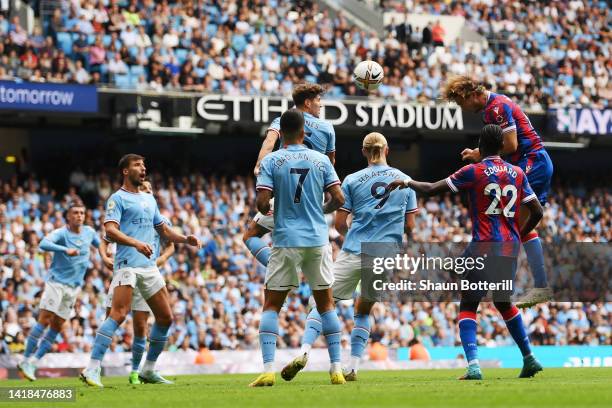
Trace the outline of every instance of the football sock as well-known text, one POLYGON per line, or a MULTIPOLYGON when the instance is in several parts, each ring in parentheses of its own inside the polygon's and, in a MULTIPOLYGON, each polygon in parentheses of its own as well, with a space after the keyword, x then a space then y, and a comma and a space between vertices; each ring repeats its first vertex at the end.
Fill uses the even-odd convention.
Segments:
POLYGON ((24 355, 25 358, 29 358, 35 351, 37 349, 38 343, 42 336, 45 330, 45 326, 37 322, 30 332, 27 338, 25 350, 24 355))
POLYGON ((341 359, 341 347, 340 343, 341 337, 341 328, 339 319, 335 310, 330 310, 320 315, 322 323, 322 331, 326 338, 328 346, 328 351, 331 363, 340 363, 341 359))
POLYGON ((163 350, 165 346, 168 336, 167 336, 170 326, 161 326, 154 322, 149 337, 149 347, 146 358, 145 365, 143 368, 143 371, 153 371, 155 363, 163 350))
POLYGON ((512 306, 511 308, 503 312, 502 311, 502 316, 511 335, 518 346, 523 357, 528 357, 531 353, 529 338, 525 330, 521 314, 516 306, 512 306))
POLYGON ((274 372, 273 368, 275 356, 276 345, 278 333, 278 312, 271 310, 263 312, 259 327, 259 336, 262 355, 264 366, 264 372, 274 372))
POLYGON ((47 331, 43 337, 38 348, 35 355, 35 359, 38 360, 42 358, 46 353, 50 351, 57 336, 58 332, 52 328, 50 326, 47 331))
POLYGON ((132 371, 138 371, 141 362, 146 346, 146 337, 134 337, 132 345, 132 371))
POLYGON ((302 343, 301 354, 309 353, 311 347, 314 343, 321 333, 322 329, 322 319, 318 312, 316 308, 312 308, 310 312, 307 317, 306 322, 302 343))
POLYGON ((459 315, 459 329, 461 342, 465 353, 468 365, 478 364, 478 360, 477 339, 476 335, 477 331, 476 314, 475 312, 467 311, 461 311, 459 315))
POLYGON ((109 317, 103 323, 100 327, 97 333, 95 338, 91 356, 91 360, 103 360, 105 354, 112 341, 112 338, 119 325, 116 321, 109 317))
POLYGON ((247 247, 251 253, 262 265, 267 266, 271 255, 271 249, 261 238, 257 237, 253 237, 248 239, 245 243, 247 247))
POLYGON ((351 360, 350 369, 357 371, 359 361, 363 355, 365 349, 370 335, 370 320, 369 315, 364 315, 356 314, 354 317, 354 326, 351 332, 351 360))
POLYGON ((524 241, 523 244, 528 262, 534 281, 534 287, 539 288, 548 287, 542 244, 536 232, 534 235, 528 234, 527 237, 523 237, 524 240, 529 239, 528 241, 524 241), (530 239, 528 238, 534 236, 536 237, 530 239))

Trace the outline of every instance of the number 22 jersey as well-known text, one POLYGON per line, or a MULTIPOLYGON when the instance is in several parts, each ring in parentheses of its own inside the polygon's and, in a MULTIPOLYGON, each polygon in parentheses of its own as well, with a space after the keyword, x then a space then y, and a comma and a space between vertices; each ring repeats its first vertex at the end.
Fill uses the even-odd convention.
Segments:
POLYGON ((472 242, 520 242, 520 234, 518 222, 518 211, 521 204, 538 198, 533 192, 525 174, 522 169, 503 160, 498 156, 488 156, 478 163, 466 165, 447 178, 446 181, 453 192, 466 191, 468 195, 470 216, 473 225, 472 230, 472 242))

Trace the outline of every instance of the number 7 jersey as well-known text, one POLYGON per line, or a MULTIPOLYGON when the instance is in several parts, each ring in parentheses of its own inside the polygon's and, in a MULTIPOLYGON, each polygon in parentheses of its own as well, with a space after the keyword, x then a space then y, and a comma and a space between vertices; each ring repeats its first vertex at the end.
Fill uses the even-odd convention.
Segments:
POLYGON ((481 162, 464 166, 445 180, 453 192, 466 191, 468 195, 470 216, 473 225, 472 232, 472 242, 520 242, 519 220, 518 213, 521 204, 538 198, 533 192, 525 174, 522 169, 503 160, 498 156, 485 157, 481 162))
POLYGON ((275 247, 299 248, 308 247, 319 247, 329 243, 328 229, 323 211, 323 192, 333 186, 341 183, 329 159, 326 155, 307 148, 305 145, 290 145, 265 156, 261 164, 261 170, 257 180, 257 190, 269 190, 273 192, 274 200, 274 220, 273 243, 275 247))
POLYGON ((405 174, 395 168, 385 165, 374 165, 349 175, 345 178, 341 186, 345 197, 345 203, 340 210, 350 212, 353 218, 342 248, 343 251, 355 254, 361 254, 361 243, 365 242, 378 243, 401 243, 404 234, 405 214, 418 211, 417 206, 415 192, 409 188, 397 190, 390 193, 385 192, 387 185, 397 179, 403 179, 408 178, 405 174))

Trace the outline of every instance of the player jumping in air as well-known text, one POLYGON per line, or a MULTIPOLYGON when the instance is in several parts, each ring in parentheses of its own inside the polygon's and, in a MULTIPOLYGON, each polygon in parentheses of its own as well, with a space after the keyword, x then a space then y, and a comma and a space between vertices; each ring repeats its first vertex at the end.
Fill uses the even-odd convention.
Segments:
MULTIPOLYGON (((321 96, 325 90, 318 84, 304 83, 295 86, 292 93, 292 98, 297 109, 303 113, 305 122, 304 129, 304 145, 313 150, 327 155, 333 165, 335 161, 335 134, 333 126, 329 123, 319 118, 321 106, 321 96)), ((260 238, 274 229, 274 220, 272 214, 266 214, 258 213, 250 223, 246 232, 243 237, 244 243, 255 258, 266 267, 270 258, 271 248, 260 238)), ((254 171, 255 176, 259 175, 261 162, 267 154, 273 151, 276 143, 280 138, 280 148, 285 143, 280 134, 280 117, 273 120, 267 131, 265 140, 262 145, 254 171)), ((270 207, 275 207, 272 202, 270 207)))
POLYGON ((149 338, 150 343, 145 363, 139 377, 140 381, 150 383, 171 383, 154 370, 155 364, 165 345, 169 329, 173 318, 165 283, 152 257, 156 229, 162 238, 170 242, 179 243, 200 247, 201 243, 198 238, 192 235, 186 236, 176 233, 163 220, 153 195, 139 191, 139 186, 145 181, 146 171, 143 157, 135 154, 127 154, 119 161, 119 168, 123 177, 122 188, 108 198, 104 223, 106 234, 109 240, 117 243, 117 251, 114 261, 113 281, 111 285, 115 286, 110 314, 100 327, 96 335, 89 364, 81 374, 81 379, 88 385, 102 387, 100 379, 101 362, 112 340, 113 335, 130 310, 133 293, 133 289, 137 287, 150 308, 155 318, 149 338))
POLYGON ((304 115, 300 110, 292 109, 282 114, 280 121, 280 131, 285 147, 266 156, 261 163, 261 170, 257 180, 257 208, 263 214, 269 213, 270 199, 274 196, 274 229, 272 253, 267 268, 265 280, 264 306, 259 328, 259 335, 265 371, 249 385, 253 387, 275 385, 274 358, 279 327, 278 314, 290 289, 299 287, 298 275, 301 270, 310 286, 322 320, 322 332, 326 336, 331 363, 330 376, 332 385, 345 383, 340 363, 341 352, 340 345, 341 328, 332 297, 331 286, 333 279, 331 268, 332 258, 327 226, 324 214, 333 212, 344 204, 344 199, 340 186, 340 182, 331 162, 327 156, 307 148, 304 144, 304 115), (324 192, 328 192, 331 198, 323 205, 322 200, 324 192))
MULTIPOLYGON (((132 370, 129 376, 129 384, 141 384, 139 377, 139 367, 146 347, 147 323, 151 310, 137 287, 133 289, 131 308, 132 312, 132 320, 134 335, 132 343, 132 370)), ((160 235, 155 230, 155 238, 153 246, 153 259, 155 259, 158 268, 162 267, 174 252, 175 248, 173 242, 166 242, 162 252, 160 235)), ((106 266, 111 270, 113 269, 113 257, 111 243, 105 235, 100 245, 100 252, 106 266)), ((111 284, 109 288, 105 304, 106 308, 107 318, 110 314, 114 290, 116 286, 111 284)), ((140 191, 150 194, 153 194, 150 181, 144 181, 140 187, 140 191)), ((171 226, 169 220, 162 215, 163 222, 171 226)))
MULTIPOLYGON (((481 132, 479 143, 479 151, 483 158, 477 163, 465 166, 447 178, 434 183, 417 182, 408 178, 390 183, 388 190, 409 187, 420 193, 427 195, 464 191, 468 192, 471 220, 473 225, 470 255, 486 257, 486 270, 491 272, 494 277, 506 276, 513 280, 516 269, 516 260, 521 236, 532 230, 542 218, 543 210, 524 173, 520 167, 511 165, 500 158, 499 154, 503 151, 504 138, 502 127, 495 125, 486 125, 481 132), (524 221, 519 228, 519 213, 528 210, 524 221)), ((476 313, 480 300, 487 292, 462 292, 460 302, 459 325, 460 336, 468 364, 467 373, 459 379, 467 380, 482 379, 477 353, 477 328, 476 313)), ((531 352, 529 341, 519 310, 510 302, 510 292, 506 295, 493 293, 494 304, 502 316, 511 335, 517 344, 523 356, 523 367, 519 377, 523 378, 532 377, 543 369, 531 352)), ((478 281, 480 276, 473 271, 467 277, 473 282, 478 281)))
MULTIPOLYGON (((488 91, 483 86, 464 76, 460 76, 452 79, 445 85, 444 94, 446 100, 456 102, 463 110, 474 113, 482 112, 484 124, 498 124, 504 131, 504 146, 501 154, 509 156, 510 163, 517 165, 524 171, 540 203, 545 205, 550 187, 553 170, 553 165, 549 156, 544 148, 540 137, 521 108, 506 96, 488 91)), ((537 231, 533 229, 525 232, 521 237, 534 280, 534 287, 529 291, 518 301, 517 306, 523 308, 532 306, 552 299, 552 292, 548 285, 544 262, 543 249, 537 231)), ((480 161, 482 157, 481 150, 477 149, 465 149, 461 152, 463 160, 474 162, 480 161)), ((522 219, 527 215, 523 212, 522 219)))
MULTIPOLYGON (((386 189, 390 182, 407 177, 404 173, 388 165, 386 160, 389 150, 386 139, 379 133, 370 133, 364 138, 362 152, 368 163, 368 167, 346 177, 342 184, 342 191, 345 197, 345 203, 336 214, 335 227, 341 234, 346 236, 342 249, 333 267, 334 282, 332 288, 334 300, 347 300, 352 298, 361 278, 361 243, 366 242, 387 242, 401 244, 404 232, 410 235, 415 223, 415 214, 417 210, 415 193, 410 188, 390 196, 386 189), (353 217, 349 228, 347 220, 350 213, 353 217)), ((370 312, 375 302, 360 296, 355 303, 354 327, 351 332, 351 356, 350 365, 344 373, 346 381, 356 381, 358 366, 366 347, 370 332, 370 312)), ((316 308, 312 308, 307 318, 300 354, 282 370, 281 377, 289 382, 306 365, 311 347, 322 331, 320 316, 316 308)))
POLYGON ((40 250, 54 252, 53 258, 44 290, 40 303, 40 309, 37 323, 32 329, 26 341, 25 358, 17 367, 29 381, 35 381, 36 364, 51 348, 64 323, 70 316, 70 312, 74 305, 84 279, 85 273, 89 263, 90 246, 99 247, 100 241, 98 235, 91 227, 83 225, 85 218, 85 207, 80 201, 72 201, 68 206, 66 213, 67 225, 55 230, 41 240, 39 246, 40 250))

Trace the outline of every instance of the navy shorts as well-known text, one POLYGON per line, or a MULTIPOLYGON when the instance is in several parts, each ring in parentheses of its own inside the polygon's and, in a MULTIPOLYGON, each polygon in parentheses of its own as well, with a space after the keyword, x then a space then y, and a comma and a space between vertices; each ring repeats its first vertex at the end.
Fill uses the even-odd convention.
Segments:
POLYGON ((546 150, 542 149, 522 157, 517 164, 526 174, 530 185, 535 194, 542 205, 546 203, 549 191, 551 186, 551 182, 553 171, 553 164, 546 150))

